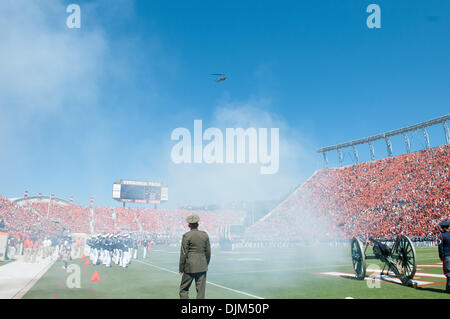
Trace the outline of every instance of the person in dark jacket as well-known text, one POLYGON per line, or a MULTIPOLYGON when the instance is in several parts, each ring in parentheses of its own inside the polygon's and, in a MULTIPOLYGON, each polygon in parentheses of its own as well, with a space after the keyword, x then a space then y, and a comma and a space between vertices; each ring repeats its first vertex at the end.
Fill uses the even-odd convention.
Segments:
POLYGON ((441 232, 438 236, 438 241, 439 257, 443 263, 443 272, 447 279, 446 288, 446 292, 450 294, 450 268, 449 270, 450 264, 450 232, 449 228, 450 226, 450 222, 443 222, 438 225, 441 227, 441 232))
POLYGON ((182 276, 179 295, 181 299, 188 299, 189 289, 194 279, 195 279, 197 294, 197 299, 205 299, 206 275, 211 256, 210 243, 208 233, 198 230, 199 217, 195 215, 190 215, 186 220, 191 230, 183 235, 181 246, 179 268, 179 272, 182 276))

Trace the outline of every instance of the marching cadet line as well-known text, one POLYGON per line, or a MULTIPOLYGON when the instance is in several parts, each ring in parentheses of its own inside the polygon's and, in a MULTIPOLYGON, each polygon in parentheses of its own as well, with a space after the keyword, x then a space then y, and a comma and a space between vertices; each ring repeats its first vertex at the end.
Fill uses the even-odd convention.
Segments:
MULTIPOLYGON (((265 299, 262 297, 254 295, 241 291, 227 287, 208 281, 205 283, 224 289, 237 293, 251 297, 257 299, 265 299)), ((179 273, 166 268, 165 268, 149 263, 138 260, 134 260, 136 261, 143 264, 168 272, 178 275, 179 275, 179 273)))

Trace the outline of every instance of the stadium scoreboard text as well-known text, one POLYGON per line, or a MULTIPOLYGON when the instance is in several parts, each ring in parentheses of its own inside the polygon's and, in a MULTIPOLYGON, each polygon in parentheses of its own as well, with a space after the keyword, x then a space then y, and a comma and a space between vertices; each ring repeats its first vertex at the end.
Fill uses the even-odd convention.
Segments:
POLYGON ((119 201, 124 202, 144 203, 151 204, 158 204, 168 200, 168 187, 158 182, 147 182, 137 181, 123 180, 119 180, 113 184, 113 194, 112 198, 119 201))

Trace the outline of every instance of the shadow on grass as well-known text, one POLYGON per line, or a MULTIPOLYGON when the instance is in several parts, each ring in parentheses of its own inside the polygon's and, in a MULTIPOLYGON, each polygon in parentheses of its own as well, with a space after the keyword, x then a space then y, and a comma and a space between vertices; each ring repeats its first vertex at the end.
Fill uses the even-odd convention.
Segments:
MULTIPOLYGON (((410 288, 412 288, 411 286, 407 286, 401 283, 402 282, 398 282, 391 280, 386 279, 389 278, 396 278, 391 276, 385 276, 385 275, 378 278, 376 279, 369 276, 364 278, 367 278, 375 280, 376 280, 383 283, 387 283, 395 285, 402 286, 410 288)), ((364 281, 362 280, 361 280, 352 275, 341 275, 338 277, 357 281, 364 281)), ((418 288, 415 289, 419 289, 419 286, 418 288)))
POLYGON ((445 291, 445 289, 431 288, 423 287, 419 287, 415 289, 422 291, 427 291, 435 293, 437 293, 450 294, 450 293, 445 291))

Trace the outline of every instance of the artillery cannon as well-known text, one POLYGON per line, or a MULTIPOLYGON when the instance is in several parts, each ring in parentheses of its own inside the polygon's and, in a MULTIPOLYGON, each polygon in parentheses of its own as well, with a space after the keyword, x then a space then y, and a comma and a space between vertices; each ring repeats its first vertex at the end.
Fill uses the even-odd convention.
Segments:
POLYGON ((388 274, 390 270, 400 280, 403 285, 410 286, 415 285, 412 281, 416 272, 417 267, 416 260, 416 255, 414 247, 410 239, 406 236, 400 234, 396 239, 391 248, 375 239, 371 238, 366 243, 364 249, 362 243, 358 238, 354 237, 351 242, 351 251, 353 267, 355 271, 357 280, 363 280, 366 275, 366 260, 371 259, 377 259, 383 261, 384 265, 381 275, 383 275, 386 269, 388 274), (373 245, 373 255, 367 254, 366 252, 371 242, 373 245))

